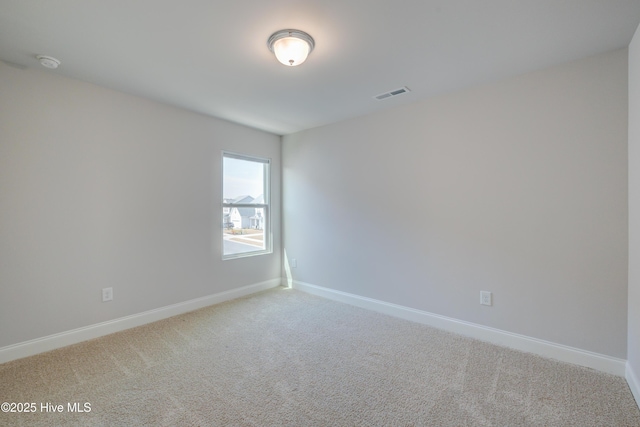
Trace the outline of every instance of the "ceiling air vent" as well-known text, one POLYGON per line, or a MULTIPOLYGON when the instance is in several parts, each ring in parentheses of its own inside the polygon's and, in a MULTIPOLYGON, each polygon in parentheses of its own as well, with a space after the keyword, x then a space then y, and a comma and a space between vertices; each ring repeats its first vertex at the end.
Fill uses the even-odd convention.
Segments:
POLYGON ((380 94, 374 97, 375 99, 380 100, 386 99, 391 97, 400 95, 406 93, 410 91, 406 86, 399 88, 391 91, 380 94))

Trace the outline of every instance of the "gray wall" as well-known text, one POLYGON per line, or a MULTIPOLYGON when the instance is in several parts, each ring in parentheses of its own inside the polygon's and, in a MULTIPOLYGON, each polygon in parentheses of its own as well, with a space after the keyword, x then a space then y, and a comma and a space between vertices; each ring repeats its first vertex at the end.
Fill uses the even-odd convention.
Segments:
POLYGON ((20 70, 0 64, 0 347, 280 277, 280 137, 37 70, 20 70), (222 149, 272 158, 274 254, 221 262, 221 153, 222 149), (114 302, 101 303, 101 287, 114 287, 114 302))
POLYGON ((628 237, 627 217, 627 49, 573 62, 488 85, 283 137, 283 180, 284 246, 289 259, 296 258, 298 266, 292 270, 295 280, 435 313, 619 358, 626 358, 628 237), (494 292, 494 307, 479 306, 480 289, 494 292))
POLYGON ((628 322, 628 365, 632 368, 637 380, 640 373, 640 29, 635 35, 629 47, 629 281, 628 304, 629 311, 628 322))

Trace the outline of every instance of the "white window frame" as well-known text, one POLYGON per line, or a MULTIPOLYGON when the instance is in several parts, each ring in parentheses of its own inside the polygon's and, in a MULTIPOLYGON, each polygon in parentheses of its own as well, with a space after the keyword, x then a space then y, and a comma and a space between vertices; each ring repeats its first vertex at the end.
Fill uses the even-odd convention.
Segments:
POLYGON ((219 222, 222 228, 221 239, 221 251, 223 260, 242 258, 273 253, 272 244, 272 239, 270 211, 270 187, 271 181, 270 177, 271 165, 271 159, 241 154, 228 151, 222 151, 221 162, 222 177, 221 182, 222 186, 221 197, 222 205, 219 211, 222 216, 219 222), (264 245, 265 249, 258 249, 254 251, 225 255, 224 248, 224 208, 255 208, 263 208, 265 225, 263 230, 264 236, 264 245), (225 203, 224 198, 224 179, 225 177, 224 164, 224 158, 230 158, 260 163, 265 164, 263 180, 264 187, 263 195, 264 203, 260 204, 250 203, 252 204, 239 204, 225 203))

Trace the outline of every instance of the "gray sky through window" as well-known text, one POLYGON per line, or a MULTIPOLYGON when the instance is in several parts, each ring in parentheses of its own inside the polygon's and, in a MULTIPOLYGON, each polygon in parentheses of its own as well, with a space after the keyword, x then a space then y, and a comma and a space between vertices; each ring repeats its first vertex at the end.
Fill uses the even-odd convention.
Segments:
POLYGON ((223 158, 224 175, 223 184, 223 199, 234 199, 240 196, 250 195, 255 198, 263 193, 264 189, 263 179, 264 177, 264 163, 256 162, 226 157, 223 158))

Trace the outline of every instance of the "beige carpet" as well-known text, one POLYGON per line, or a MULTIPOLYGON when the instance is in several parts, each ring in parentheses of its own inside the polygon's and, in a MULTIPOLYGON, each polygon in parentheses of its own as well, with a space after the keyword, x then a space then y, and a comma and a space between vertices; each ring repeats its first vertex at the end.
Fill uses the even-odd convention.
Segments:
POLYGON ((192 426, 591 426, 640 426, 640 414, 625 379, 511 350, 291 290, 279 288, 44 354, 0 365, 0 402, 35 402, 38 412, 25 414, 0 413, 1 426, 192 426), (90 404, 91 412, 68 413, 68 403, 90 404), (40 404, 64 405, 64 413, 42 413, 40 404))

